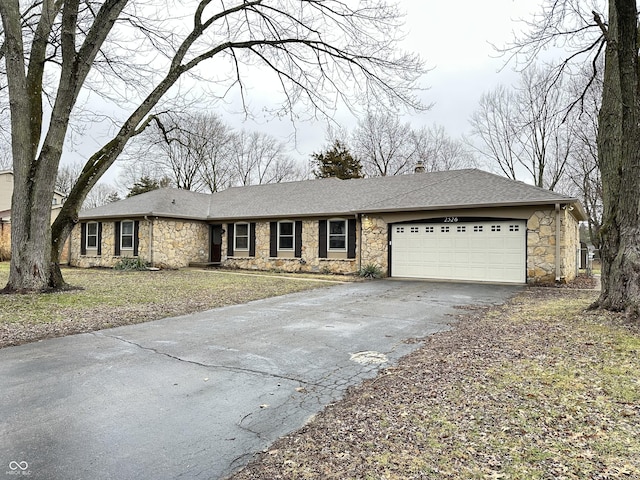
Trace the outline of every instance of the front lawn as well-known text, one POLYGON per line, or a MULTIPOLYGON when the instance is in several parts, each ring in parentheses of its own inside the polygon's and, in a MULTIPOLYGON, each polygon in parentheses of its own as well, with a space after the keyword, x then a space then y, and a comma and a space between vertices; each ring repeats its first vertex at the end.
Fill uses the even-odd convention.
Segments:
MULTIPOLYGON (((0 295, 0 347, 28 342, 52 336, 58 336, 147 321, 172 316, 294 292, 327 285, 326 277, 301 277, 278 275, 251 275, 232 272, 193 269, 150 271, 119 271, 107 269, 86 269, 64 268, 63 273, 66 282, 81 289, 50 294, 0 295)), ((0 265, 0 285, 5 286, 8 277, 9 264, 3 261, 0 265)))

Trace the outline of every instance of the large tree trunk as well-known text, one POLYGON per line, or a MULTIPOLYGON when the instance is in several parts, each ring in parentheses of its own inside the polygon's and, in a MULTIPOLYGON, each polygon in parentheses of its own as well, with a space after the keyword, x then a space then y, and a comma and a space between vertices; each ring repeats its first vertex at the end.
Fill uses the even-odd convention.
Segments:
POLYGON ((598 154, 603 186, 603 224, 600 230, 602 265, 602 293, 594 306, 615 311, 625 311, 634 316, 640 314, 640 144, 638 78, 638 56, 636 4, 635 0, 610 0, 609 5, 609 25, 605 63, 603 98, 599 119, 598 144, 598 154))

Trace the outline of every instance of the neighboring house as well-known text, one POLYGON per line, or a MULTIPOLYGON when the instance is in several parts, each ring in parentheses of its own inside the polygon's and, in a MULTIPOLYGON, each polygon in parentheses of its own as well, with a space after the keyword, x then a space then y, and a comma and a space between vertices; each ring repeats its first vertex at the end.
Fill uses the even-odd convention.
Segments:
MULTIPOLYGON (((13 175, 12 171, 0 171, 0 262, 9 258, 11 249, 10 245, 11 229, 11 206, 13 191, 13 175)), ((59 213, 65 200, 65 196, 59 192, 54 192, 52 203, 51 222, 53 222, 59 213)))
POLYGON ((475 169, 347 180, 334 178, 233 188, 210 195, 174 189, 156 190, 93 209, 80 212, 80 224, 72 231, 70 264, 83 267, 112 266, 123 257, 138 257, 156 267, 177 268, 195 264, 216 264, 233 268, 297 272, 352 273, 367 265, 377 265, 387 276, 452 280, 518 283, 538 283, 571 280, 577 274, 579 249, 578 222, 585 219, 584 211, 576 199, 475 169))

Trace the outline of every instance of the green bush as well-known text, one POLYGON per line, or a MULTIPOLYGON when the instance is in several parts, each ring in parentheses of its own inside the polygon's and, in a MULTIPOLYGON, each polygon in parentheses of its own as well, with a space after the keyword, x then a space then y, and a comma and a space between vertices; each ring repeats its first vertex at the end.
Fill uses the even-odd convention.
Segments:
POLYGON ((116 270, 124 270, 128 271, 137 270, 146 270, 148 266, 147 262, 139 258, 128 257, 124 257, 116 264, 112 267, 116 270))
POLYGON ((366 278, 378 278, 382 277, 382 269, 376 264, 366 264, 358 272, 358 276, 366 278))

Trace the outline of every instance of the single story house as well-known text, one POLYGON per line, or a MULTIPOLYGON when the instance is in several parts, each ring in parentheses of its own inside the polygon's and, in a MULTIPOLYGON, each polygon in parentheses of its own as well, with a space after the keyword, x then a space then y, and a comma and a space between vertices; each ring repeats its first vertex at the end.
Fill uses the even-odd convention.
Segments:
POLYGON ((366 266, 375 265, 388 276, 464 281, 514 283, 540 283, 568 281, 576 276, 579 263, 579 221, 585 220, 585 214, 577 199, 475 169, 347 180, 333 178, 231 188, 221 192, 205 194, 175 189, 160 189, 79 213, 79 225, 72 231, 69 264, 82 267, 110 267, 126 256, 138 257, 152 266, 170 268, 209 264, 246 269, 351 274, 366 266))

